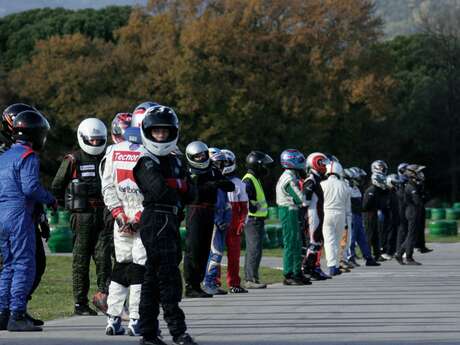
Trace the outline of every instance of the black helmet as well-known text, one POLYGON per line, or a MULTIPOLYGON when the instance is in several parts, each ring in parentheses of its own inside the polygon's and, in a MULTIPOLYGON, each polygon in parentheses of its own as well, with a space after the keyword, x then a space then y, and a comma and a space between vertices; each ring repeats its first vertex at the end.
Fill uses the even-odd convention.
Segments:
POLYGON ((13 124, 13 136, 14 140, 23 140, 31 143, 34 150, 41 150, 45 144, 47 134, 50 128, 50 126, 46 118, 40 113, 37 111, 27 110, 18 114, 15 118, 13 124))
POLYGON ((176 147, 179 135, 179 121, 177 116, 173 109, 165 106, 156 106, 148 109, 142 122, 141 131, 142 142, 145 148, 150 152, 161 157, 167 155, 176 149, 176 147), (153 128, 157 128, 162 127, 169 129, 169 136, 164 141, 160 142, 153 138, 151 132, 153 128))
POLYGON ((251 170, 258 175, 261 176, 265 175, 267 172, 267 165, 268 165, 274 162, 272 158, 267 154, 264 153, 260 151, 251 151, 246 158, 246 167, 251 170))
POLYGON ((20 113, 27 110, 38 111, 33 107, 23 103, 16 103, 9 106, 3 111, 2 118, 1 123, 2 121, 2 131, 9 140, 13 141, 14 130, 13 129, 13 123, 16 116, 20 113))

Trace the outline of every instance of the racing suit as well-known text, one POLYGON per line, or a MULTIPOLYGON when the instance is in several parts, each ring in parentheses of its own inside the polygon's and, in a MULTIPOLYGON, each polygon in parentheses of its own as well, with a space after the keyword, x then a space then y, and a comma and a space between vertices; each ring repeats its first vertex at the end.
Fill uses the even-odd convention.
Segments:
POLYGON ((356 186, 351 187, 351 203, 352 217, 351 240, 349 253, 349 257, 352 258, 356 257, 355 247, 358 243, 363 256, 366 260, 373 260, 369 245, 364 228, 362 214, 362 195, 360 189, 356 186))
POLYGON ((41 186, 39 179, 39 160, 32 148, 25 144, 18 143, 14 145, 0 157, 0 201, 1 210, 0 215, 0 227, 1 249, 3 260, 3 268, 0 274, 0 311, 11 310, 12 315, 25 313, 27 304, 27 298, 34 282, 36 270, 35 258, 36 244, 36 237, 34 229, 33 214, 36 203, 43 203, 52 206, 55 202, 54 197, 41 186))
POLYGON ((339 241, 346 224, 351 224, 351 202, 349 186, 335 175, 330 175, 327 180, 321 182, 321 186, 324 194, 324 220, 323 229, 324 243, 326 254, 327 265, 330 269, 339 267, 338 253, 339 249, 339 241))
POLYGON ((384 223, 387 228, 386 233, 385 240, 382 244, 383 252, 391 256, 395 255, 397 245, 397 241, 398 231, 400 221, 399 212, 399 202, 396 190, 390 190, 388 194, 388 213, 389 219, 384 223))
POLYGON ((66 208, 71 211, 70 223, 73 234, 73 262, 72 266, 74 302, 76 306, 88 305, 89 277, 89 271, 90 261, 92 256, 96 266, 97 284, 98 292, 107 294, 111 271, 111 241, 113 229, 106 229, 103 215, 104 205, 101 190, 101 182, 98 167, 103 156, 95 156, 87 154, 83 150, 79 150, 74 153, 66 155, 52 183, 52 191, 57 196, 60 203, 64 203, 64 196, 66 208), (81 188, 85 190, 79 194, 75 193, 73 188, 81 188))
POLYGON ((373 255, 376 260, 381 256, 381 244, 379 236, 379 214, 382 214, 381 210, 385 208, 385 202, 386 198, 384 190, 374 185, 370 185, 366 190, 364 194, 363 200, 364 222, 366 231, 366 235, 370 246, 373 252, 373 255))
POLYGON ((140 226, 140 235, 147 254, 144 280, 142 284, 141 297, 139 308, 140 318, 139 323, 140 331, 144 338, 155 337, 158 333, 158 319, 160 303, 164 312, 164 318, 172 336, 177 337, 186 331, 185 316, 179 305, 182 297, 182 279, 178 268, 182 258, 179 230, 180 223, 179 212, 185 202, 191 198, 188 194, 190 190, 186 174, 179 159, 173 154, 162 156, 156 156, 144 150, 133 171, 135 181, 144 197, 140 226))
POLYGON ((313 270, 320 269, 321 248, 323 244, 323 234, 322 230, 324 217, 324 197, 321 185, 321 178, 319 175, 312 171, 303 184, 303 190, 306 196, 308 207, 307 214, 308 220, 309 242, 306 259, 303 263, 303 269, 305 274, 312 274, 313 270))
POLYGON ((229 202, 227 193, 218 188, 217 192, 217 196, 214 219, 214 228, 211 241, 211 245, 204 281, 204 286, 211 288, 216 288, 216 281, 220 274, 221 263, 223 255, 225 244, 226 233, 232 217, 231 210, 231 206, 229 202))
POLYGON ((186 215, 186 248, 184 260, 184 276, 187 290, 201 291, 200 284, 203 280, 206 271, 214 225, 214 209, 217 198, 217 189, 219 188, 226 192, 234 191, 234 186, 232 182, 224 177, 218 170, 210 169, 203 174, 192 175, 192 184, 198 192, 195 198, 189 206, 186 215))
MULTIPOLYGON (((142 203, 143 197, 134 179, 133 170, 143 150, 141 146, 128 141, 124 141, 108 148, 105 158, 105 165, 102 177, 102 192, 105 204, 112 214, 124 213, 127 222, 133 224, 132 227, 136 228, 141 216, 143 208, 142 203)), ((123 233, 115 221, 113 232, 115 255, 116 260, 113 269, 109 287, 108 306, 108 314, 112 316, 120 316, 129 291, 129 319, 139 319, 139 306, 141 290, 145 269, 146 253, 138 231, 132 234, 123 233)))
POLYGON ((305 195, 300 189, 299 180, 296 171, 287 168, 282 174, 279 179, 276 186, 276 202, 278 206, 278 210, 283 231, 283 242, 284 246, 283 255, 283 273, 286 278, 292 278, 302 276, 301 267, 301 243, 299 224, 299 207, 307 207, 307 201, 305 195))
POLYGON ((226 240, 227 254, 228 258, 227 267, 227 285, 229 288, 234 287, 240 287, 241 281, 239 276, 241 243, 241 235, 244 229, 248 212, 248 197, 246 191, 246 186, 242 181, 242 180, 235 176, 229 176, 235 186, 235 190, 232 192, 228 192, 228 197, 231 207, 231 214, 232 216, 230 224, 227 230, 226 240))

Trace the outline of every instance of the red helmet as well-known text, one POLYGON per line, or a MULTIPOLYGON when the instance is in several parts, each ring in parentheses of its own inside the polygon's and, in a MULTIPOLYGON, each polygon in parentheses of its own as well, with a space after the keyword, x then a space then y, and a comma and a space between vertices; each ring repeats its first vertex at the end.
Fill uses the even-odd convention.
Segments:
POLYGON ((319 152, 315 152, 310 154, 307 158, 307 167, 312 170, 322 175, 326 174, 326 166, 329 161, 329 160, 325 154, 319 152))
POLYGON ((123 141, 125 140, 124 135, 126 129, 131 126, 132 114, 130 113, 119 113, 117 114, 116 114, 112 122, 111 129, 111 133, 112 139, 114 143, 118 143, 123 141))

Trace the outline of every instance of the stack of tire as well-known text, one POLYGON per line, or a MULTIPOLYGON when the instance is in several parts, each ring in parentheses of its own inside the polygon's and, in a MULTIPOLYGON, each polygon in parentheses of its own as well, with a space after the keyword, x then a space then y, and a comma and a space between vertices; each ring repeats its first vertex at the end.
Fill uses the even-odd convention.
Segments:
POLYGON ((50 226, 50 237, 47 243, 49 248, 52 253, 68 253, 72 252, 73 242, 73 236, 70 227, 69 218, 70 220, 70 212, 63 210, 56 213, 49 212, 47 216, 50 226))
POLYGON ((453 208, 432 208, 426 210, 427 217, 431 220, 428 225, 430 235, 435 236, 457 236, 458 232, 457 225, 457 221, 460 220, 460 203, 454 203, 453 208))

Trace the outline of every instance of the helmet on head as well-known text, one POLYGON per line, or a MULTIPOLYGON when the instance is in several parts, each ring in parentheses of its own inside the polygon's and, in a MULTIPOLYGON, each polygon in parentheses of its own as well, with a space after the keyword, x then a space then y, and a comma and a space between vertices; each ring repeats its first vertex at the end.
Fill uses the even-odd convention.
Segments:
POLYGON ((344 172, 343 171, 342 165, 338 162, 331 160, 333 161, 329 161, 326 166, 326 176, 335 175, 340 178, 343 177, 344 172))
POLYGON ((111 125, 111 136, 114 143, 118 143, 126 140, 124 136, 125 130, 131 126, 132 113, 117 113, 114 118, 111 125))
POLYGON ((280 160, 281 162, 281 166, 286 169, 302 170, 304 171, 306 167, 305 162, 305 158, 303 154, 299 151, 295 149, 286 149, 288 150, 284 150, 281 154, 280 160))
POLYGON ((141 127, 143 119, 144 119, 146 111, 150 108, 157 106, 161 106, 158 103, 149 101, 148 102, 144 102, 138 105, 134 110, 132 115, 131 126, 132 127, 141 127))
POLYGON ((50 128, 49 124, 46 118, 38 111, 27 110, 17 114, 14 118, 13 125, 13 140, 23 140, 27 142, 31 143, 33 149, 39 151, 45 146, 47 134, 50 128))
POLYGON ((9 106, 3 111, 2 118, 1 123, 2 121, 2 131, 5 136, 11 141, 13 141, 14 130, 13 123, 16 116, 20 113, 28 110, 37 112, 37 109, 29 105, 22 103, 16 103, 9 106))
POLYGON ((408 177, 405 175, 405 171, 407 167, 410 164, 406 163, 400 163, 397 168, 398 174, 403 183, 404 183, 408 181, 408 177))
POLYGON ((267 166, 272 163, 273 163, 273 159, 267 154, 264 153, 260 151, 251 151, 246 158, 246 167, 254 172, 257 176, 262 176, 266 175, 268 171, 267 166))
POLYGON ((408 179, 416 183, 417 184, 421 184, 424 182, 425 178, 423 171, 426 167, 421 165, 415 164, 409 164, 406 168, 404 172, 404 175, 408 177, 408 179))
POLYGON ((371 172, 374 173, 381 173, 385 175, 387 174, 388 170, 388 166, 386 162, 382 160, 375 160, 371 165, 371 172))
POLYGON ((382 189, 386 189, 387 187, 385 174, 378 172, 371 174, 371 181, 373 185, 382 189))
POLYGON ((176 149, 179 133, 179 121, 177 116, 173 109, 165 106, 155 106, 146 110, 144 119, 142 120, 141 131, 142 143, 147 150, 153 154, 159 156, 166 156, 176 149), (162 128, 169 130, 168 137, 163 140, 159 141, 152 134, 152 130, 162 128))
POLYGON ((307 160, 307 168, 323 176, 326 172, 326 165, 329 161, 329 160, 325 154, 317 152, 315 152, 308 155, 307 160))
POLYGON ((210 158, 212 166, 221 172, 223 172, 223 170, 225 166, 225 159, 226 161, 225 153, 224 153, 219 149, 214 147, 209 149, 210 158))
POLYGON ((338 158, 334 155, 329 153, 325 153, 325 155, 328 159, 328 160, 336 162, 340 162, 338 158))
POLYGON ((77 132, 77 136, 79 145, 81 149, 85 152, 90 155, 98 155, 104 152, 107 142, 107 129, 104 123, 100 120, 96 118, 89 118, 82 121, 79 126, 77 132))
POLYGON ((344 178, 350 181, 359 177, 358 173, 352 168, 347 168, 343 170, 344 178))
POLYGON ((224 167, 222 173, 225 175, 230 174, 234 172, 236 168, 236 158, 235 154, 231 151, 227 149, 222 149, 221 152, 224 153, 225 157, 224 167))
POLYGON ((404 181, 396 174, 391 174, 386 177, 386 184, 389 189, 394 189, 401 185, 404 181))
POLYGON ((191 172, 197 174, 201 174, 205 173, 208 169, 210 164, 209 150, 207 145, 200 141, 194 141, 187 145, 185 153, 188 164, 191 172))

